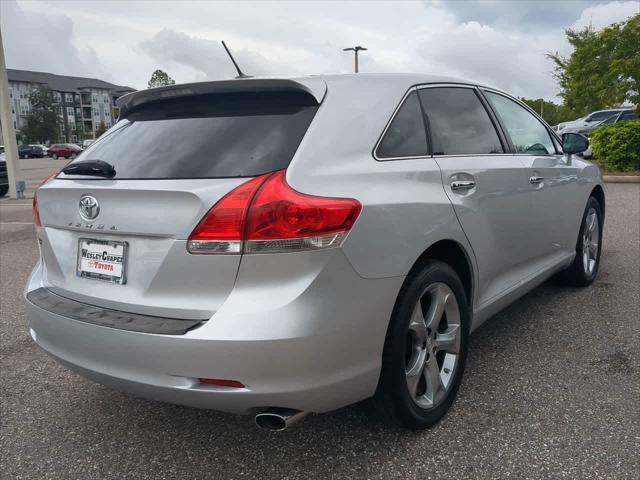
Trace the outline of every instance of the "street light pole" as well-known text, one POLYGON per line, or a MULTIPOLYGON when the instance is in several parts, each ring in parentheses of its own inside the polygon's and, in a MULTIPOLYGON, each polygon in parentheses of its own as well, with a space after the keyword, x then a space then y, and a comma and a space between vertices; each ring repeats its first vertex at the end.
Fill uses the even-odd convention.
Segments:
POLYGON ((9 185, 9 197, 15 199, 17 195, 16 181, 22 179, 18 158, 17 144, 11 111, 11 100, 9 96, 8 85, 8 80, 3 47, 1 29, 0 32, 0 121, 4 143, 9 185))
POLYGON ((358 52, 360 51, 364 51, 368 50, 367 48, 360 46, 354 46, 356 47, 344 48, 343 51, 353 51, 355 55, 354 62, 355 69, 355 73, 359 73, 358 52))

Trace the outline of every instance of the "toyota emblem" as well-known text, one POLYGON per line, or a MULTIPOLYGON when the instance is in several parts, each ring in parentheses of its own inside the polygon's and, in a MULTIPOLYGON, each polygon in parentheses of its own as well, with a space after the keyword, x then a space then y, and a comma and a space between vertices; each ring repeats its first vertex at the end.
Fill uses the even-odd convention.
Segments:
POLYGON ((80 198, 79 205, 79 211, 82 218, 86 220, 94 220, 98 215, 100 211, 100 206, 96 198, 90 195, 84 195, 80 198))

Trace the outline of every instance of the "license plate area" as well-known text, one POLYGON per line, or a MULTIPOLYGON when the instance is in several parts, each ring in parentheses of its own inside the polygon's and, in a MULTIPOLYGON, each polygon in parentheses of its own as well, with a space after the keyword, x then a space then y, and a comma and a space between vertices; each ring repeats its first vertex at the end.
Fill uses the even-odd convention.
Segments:
POLYGON ((122 284, 126 283, 126 259, 128 247, 128 242, 120 241, 101 240, 86 238, 80 238, 78 241, 78 254, 76 275, 79 277, 105 281, 111 283, 122 284))

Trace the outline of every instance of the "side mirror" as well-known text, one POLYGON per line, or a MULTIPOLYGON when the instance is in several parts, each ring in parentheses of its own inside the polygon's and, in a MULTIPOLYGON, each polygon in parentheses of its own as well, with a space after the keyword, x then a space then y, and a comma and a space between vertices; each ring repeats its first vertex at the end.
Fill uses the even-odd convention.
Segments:
POLYGON ((587 150, 589 146, 589 140, 585 135, 577 133, 564 133, 562 136, 562 144, 563 152, 567 154, 574 154, 581 153, 587 150))

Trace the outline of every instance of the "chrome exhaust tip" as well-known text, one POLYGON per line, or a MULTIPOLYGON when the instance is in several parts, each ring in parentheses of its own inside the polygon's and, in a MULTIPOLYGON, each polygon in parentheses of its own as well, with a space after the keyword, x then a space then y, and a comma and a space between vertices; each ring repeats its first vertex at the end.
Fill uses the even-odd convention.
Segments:
POLYGON ((254 419, 256 425, 261 428, 272 431, 283 431, 289 427, 299 422, 307 416, 310 412, 284 408, 272 408, 264 412, 257 414, 254 419))

